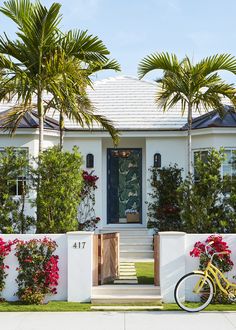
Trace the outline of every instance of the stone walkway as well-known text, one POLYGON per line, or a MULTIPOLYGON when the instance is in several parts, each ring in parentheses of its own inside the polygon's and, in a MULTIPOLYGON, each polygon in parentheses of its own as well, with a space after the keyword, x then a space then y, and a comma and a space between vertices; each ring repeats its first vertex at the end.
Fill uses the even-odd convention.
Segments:
POLYGON ((183 312, 80 312, 82 313, 73 312, 63 313, 59 312, 55 313, 48 312, 40 313, 36 312, 28 313, 5 313, 0 313, 0 321, 1 329, 8 330, 66 330, 64 329, 72 330, 76 329, 83 330, 156 330, 197 330, 201 329, 228 330, 232 330, 236 329, 236 312, 205 312, 192 314, 183 312))

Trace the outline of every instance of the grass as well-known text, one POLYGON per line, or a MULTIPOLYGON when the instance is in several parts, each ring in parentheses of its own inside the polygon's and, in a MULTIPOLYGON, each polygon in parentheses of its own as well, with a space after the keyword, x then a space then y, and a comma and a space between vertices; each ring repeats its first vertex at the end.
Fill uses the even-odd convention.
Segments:
MULTIPOLYGON (((236 313, 236 304, 211 304, 203 311, 235 311, 236 313)), ((165 311, 177 311, 181 309, 175 304, 163 304, 164 308, 162 309, 165 311)), ((190 303, 189 306, 191 305, 190 303)))
MULTIPOLYGON (((92 305, 89 303, 74 303, 62 301, 54 301, 44 305, 23 305, 18 302, 4 302, 0 303, 0 312, 81 312, 90 311, 90 306, 96 306, 96 304, 92 305)), ((204 311, 236 311, 236 304, 210 304, 204 311)), ((163 311, 180 311, 180 308, 175 304, 163 304, 163 311)), ((136 304, 122 304, 124 306, 155 306, 155 303, 138 303, 136 304)), ((111 306, 117 306, 121 304, 100 304, 98 305, 111 306)))
POLYGON ((62 312, 81 311, 90 311, 90 308, 91 304, 89 303, 75 303, 63 301, 52 301, 47 304, 43 305, 24 305, 18 302, 1 302, 0 305, 0 312, 62 312))
POLYGON ((136 272, 137 272, 138 284, 154 284, 154 263, 152 262, 137 262, 136 264, 135 262, 136 272))

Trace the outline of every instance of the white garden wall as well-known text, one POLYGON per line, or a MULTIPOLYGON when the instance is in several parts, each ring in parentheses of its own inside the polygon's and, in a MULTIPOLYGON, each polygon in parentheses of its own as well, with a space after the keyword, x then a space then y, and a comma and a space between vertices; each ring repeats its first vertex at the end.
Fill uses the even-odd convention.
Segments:
MULTIPOLYGON (((18 239, 26 241, 33 239, 38 239, 46 237, 56 241, 58 247, 55 252, 59 257, 59 284, 57 288, 57 294, 48 297, 48 300, 65 300, 77 302, 85 302, 90 301, 91 297, 92 283, 92 259, 93 233, 87 232, 73 232, 65 234, 0 234, 4 241, 18 239), (80 248, 74 248, 75 243, 77 243, 77 247, 79 242, 85 242, 80 248)), ((8 275, 6 279, 6 283, 5 288, 2 294, 3 298, 9 301, 14 301, 18 299, 15 295, 17 288, 17 284, 16 282, 18 262, 17 258, 14 254, 15 252, 14 247, 10 254, 6 257, 5 262, 10 268, 7 271, 8 275)))
MULTIPOLYGON (((164 302, 169 303, 174 302, 174 289, 176 284, 181 277, 187 273, 197 269, 199 264, 199 259, 191 257, 189 253, 192 249, 196 241, 205 241, 207 237, 212 234, 188 234, 181 232, 160 232, 160 261, 159 265, 160 269, 160 287, 164 302)), ((232 275, 236 275, 236 234, 223 234, 223 239, 228 243, 229 247, 232 252, 231 258, 234 263, 234 267, 232 271, 226 275, 232 279, 232 275)))

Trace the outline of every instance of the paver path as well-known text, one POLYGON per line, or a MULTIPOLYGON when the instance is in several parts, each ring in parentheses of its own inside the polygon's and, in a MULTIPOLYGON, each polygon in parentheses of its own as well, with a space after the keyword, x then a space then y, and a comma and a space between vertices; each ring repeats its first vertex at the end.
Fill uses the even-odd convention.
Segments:
POLYGON ((83 330, 154 330, 200 330, 198 329, 231 330, 236 329, 236 312, 205 312, 193 314, 181 312, 80 312, 54 313, 48 312, 40 313, 36 312, 28 313, 5 313, 0 313, 0 321, 1 329, 8 330, 66 330, 64 329, 72 330, 76 329, 83 330))

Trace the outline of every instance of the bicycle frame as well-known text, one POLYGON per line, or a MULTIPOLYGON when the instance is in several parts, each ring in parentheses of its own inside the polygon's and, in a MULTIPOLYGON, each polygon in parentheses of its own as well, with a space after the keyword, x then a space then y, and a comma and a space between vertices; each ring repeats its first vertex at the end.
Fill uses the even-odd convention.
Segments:
POLYGON ((200 291, 203 287, 205 283, 206 278, 209 278, 212 282, 214 286, 214 294, 216 291, 216 285, 217 285, 219 289, 227 295, 230 293, 227 291, 229 288, 233 288, 235 291, 235 295, 236 293, 236 284, 233 283, 229 281, 217 267, 213 265, 211 260, 210 260, 205 270, 203 271, 196 271, 193 273, 199 273, 204 275, 204 279, 202 282, 201 278, 196 284, 194 290, 194 292, 199 293, 200 291), (224 288, 221 283, 220 280, 221 278, 227 286, 224 288), (213 279, 215 279, 215 283, 214 281, 213 279))

